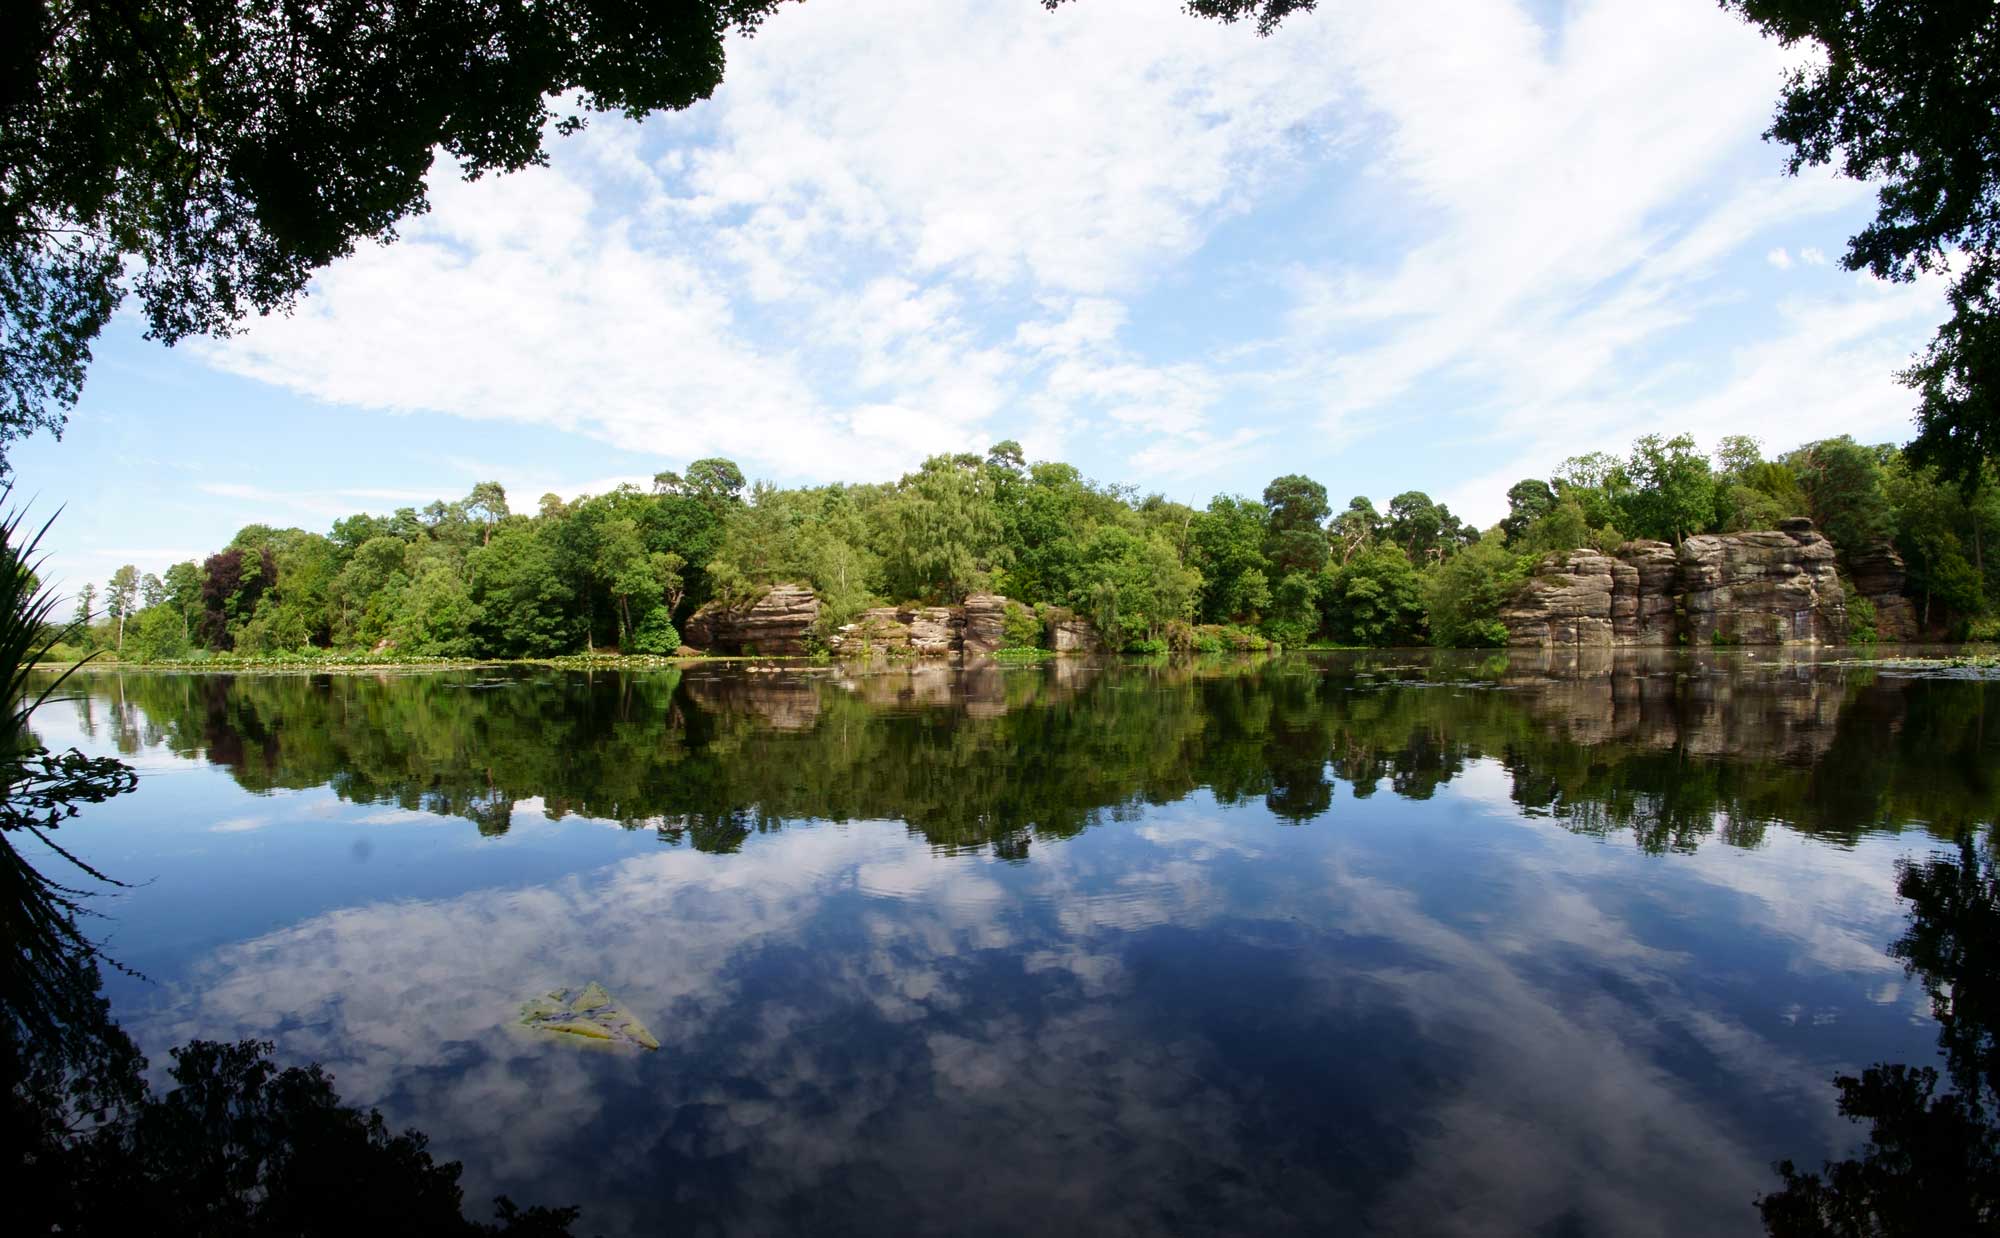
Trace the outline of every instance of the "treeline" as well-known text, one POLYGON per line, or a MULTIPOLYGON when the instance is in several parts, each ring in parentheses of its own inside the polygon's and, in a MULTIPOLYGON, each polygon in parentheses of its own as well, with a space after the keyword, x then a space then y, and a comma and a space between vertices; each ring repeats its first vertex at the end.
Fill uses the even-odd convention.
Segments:
POLYGON ((1160 651, 1245 643, 1475 646, 1501 644, 1500 607, 1544 553, 1768 527, 1785 516, 1810 514, 1846 557, 1887 542, 1901 550, 1926 632, 1963 637, 2000 635, 2000 575, 1985 560, 2000 531, 2000 488, 1991 466, 1974 489, 1947 484, 1893 447, 1824 439, 1769 460, 1749 437, 1726 438, 1711 458, 1688 437, 1645 436, 1622 458, 1599 453, 1568 459, 1551 476, 1517 482, 1504 520, 1482 532, 1419 490, 1397 495, 1381 508, 1364 496, 1335 511, 1323 486, 1301 474, 1275 478, 1259 497, 1219 496, 1201 510, 1134 487, 1096 483, 1065 462, 1026 462, 1017 443, 1002 442, 985 454, 938 455, 895 482, 783 489, 747 482, 736 464, 716 458, 573 503, 545 494, 532 513, 516 512, 498 483, 480 483, 463 499, 336 521, 327 535, 251 524, 206 562, 180 562, 158 576, 122 566, 100 593, 88 584, 77 601, 84 645, 139 662, 331 648, 442 656, 541 657, 596 651, 673 654, 689 613, 712 600, 747 601, 775 582, 804 582, 820 593, 822 637, 870 606, 899 602, 952 603, 979 589, 1088 616, 1117 649, 1160 651))

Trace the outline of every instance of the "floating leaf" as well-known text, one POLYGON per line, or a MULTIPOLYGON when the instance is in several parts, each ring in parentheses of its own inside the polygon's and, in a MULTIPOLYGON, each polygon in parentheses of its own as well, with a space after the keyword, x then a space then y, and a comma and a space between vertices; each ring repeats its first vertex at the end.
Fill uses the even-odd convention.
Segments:
POLYGON ((659 1042, 642 1023, 628 1012, 598 983, 593 981, 581 989, 558 989, 525 1002, 521 1008, 520 1024, 534 1029, 638 1046, 648 1050, 658 1050, 659 1042))

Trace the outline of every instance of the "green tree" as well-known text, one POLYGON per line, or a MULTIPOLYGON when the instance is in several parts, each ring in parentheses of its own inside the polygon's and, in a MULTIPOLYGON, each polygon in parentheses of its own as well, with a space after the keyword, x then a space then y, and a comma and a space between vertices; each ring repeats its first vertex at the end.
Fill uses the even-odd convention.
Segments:
POLYGON ((1340 562, 1344 564, 1383 532, 1385 523, 1370 499, 1364 496, 1357 496, 1350 501, 1347 508, 1334 519, 1329 536, 1340 551, 1340 562))
POLYGON ((1509 512, 1499 526, 1509 544, 1516 543, 1524 537, 1529 527, 1552 510, 1557 501, 1554 489, 1545 481, 1537 479, 1525 479, 1514 484, 1507 492, 1509 512))
POLYGON ((1293 474, 1274 479, 1265 489, 1263 498, 1267 513, 1267 535, 1265 554, 1274 572, 1281 576, 1295 572, 1318 573, 1327 562, 1329 548, 1323 525, 1331 512, 1325 487, 1302 475, 1293 474))
POLYGON ((1262 552, 1267 533, 1267 511, 1261 503, 1234 496, 1218 496, 1191 522, 1192 561, 1202 580, 1198 613, 1203 622, 1222 623, 1240 620, 1253 622, 1270 603, 1269 564, 1262 552))
POLYGON ((109 579, 105 592, 106 613, 116 626, 115 648, 122 656, 127 619, 134 613, 139 590, 138 572, 136 566, 128 564, 117 568, 109 579))
POLYGON ((1431 643, 1446 647, 1504 646, 1507 634, 1498 614, 1524 578, 1533 558, 1508 551, 1504 537, 1496 530, 1431 570, 1424 580, 1423 592, 1431 643))
POLYGON ((584 612, 569 577, 558 567, 560 528, 554 521, 517 518, 502 522, 486 545, 474 553, 471 594, 479 614, 474 626, 477 649, 483 654, 506 656, 550 656, 574 652, 585 645, 584 612))
POLYGON ((1818 527, 1844 555, 1888 539, 1894 531, 1894 514, 1884 490, 1882 452, 1859 445, 1846 435, 1802 446, 1785 457, 1794 473, 1818 527))
POLYGON ((8 10, 0 103, 0 358, 0 445, 42 426, 56 432, 79 394, 93 341, 128 291, 138 294, 151 336, 166 341, 227 330, 244 316, 290 307, 316 271, 365 240, 391 241, 397 221, 428 209, 426 179, 440 150, 469 178, 543 162, 546 135, 575 133, 589 112, 645 113, 683 107, 709 95, 722 76, 726 35, 753 30, 778 0, 697 0, 671 5, 632 5, 603 0, 528 6, 458 0, 412 5, 367 0, 327 6, 256 0, 224 5, 23 1, 8 10))
POLYGON ((1384 542, 1370 547, 1333 573, 1322 600, 1330 630, 1345 643, 1372 646, 1394 646, 1420 643, 1424 636, 1424 603, 1422 579, 1400 546, 1384 542))
POLYGON ((477 482, 460 507, 481 528, 481 546, 490 544, 492 533, 497 524, 510 514, 504 488, 498 481, 477 482))
POLYGON ((1918 393, 1919 435, 1910 448, 1917 460, 1939 466, 1951 480, 1972 481, 1986 461, 2000 456, 2000 198, 2000 55, 2000 6, 1984 3, 1890 3, 1885 0, 1723 0, 1724 6, 1786 45, 1811 44, 1820 52, 1789 73, 1767 139, 1790 146, 1789 171, 1835 163, 1845 175, 1876 186, 1878 209, 1874 220, 1851 238, 1842 265, 1903 282, 1925 273, 1950 274, 1950 315, 1919 362, 1900 376, 1918 393))
POLYGON ((1716 486, 1708 458, 1698 450, 1692 437, 1684 434, 1666 440, 1657 435, 1647 435, 1635 441, 1624 475, 1630 483, 1619 498, 1625 531, 1636 536, 1679 543, 1688 536, 1705 531, 1715 523, 1717 502, 1716 486))
POLYGON ((900 599, 956 601, 986 584, 1002 561, 1002 531, 993 497, 993 480, 976 457, 933 456, 916 473, 904 476, 889 509, 882 554, 890 592, 900 599))
POLYGON ((96 615, 96 605, 97 595, 95 585, 90 582, 85 582, 76 595, 76 603, 72 625, 78 638, 86 648, 90 645, 90 626, 96 615))

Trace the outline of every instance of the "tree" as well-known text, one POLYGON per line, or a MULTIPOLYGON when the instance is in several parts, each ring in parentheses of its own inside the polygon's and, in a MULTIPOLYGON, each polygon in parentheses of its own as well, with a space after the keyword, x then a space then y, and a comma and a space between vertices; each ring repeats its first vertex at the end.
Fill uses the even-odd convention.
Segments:
POLYGON ((1340 549, 1340 560, 1344 564, 1384 530, 1384 522, 1371 500, 1364 496, 1356 496, 1334 521, 1330 530, 1330 536, 1340 549))
POLYGON ((544 162, 544 135, 577 132, 589 112, 645 113, 685 107, 708 95, 722 78, 726 35, 753 31, 779 0, 692 0, 665 6, 591 0, 535 5, 446 0, 417 5, 378 0, 302 5, 265 0, 223 4, 24 1, 8 6, 0 58, 0 321, 0 446, 39 427, 57 431, 80 391, 94 338, 128 292, 137 293, 152 337, 170 343, 190 335, 226 333, 243 317, 293 305, 314 272, 366 240, 391 241, 397 221, 428 209, 425 178, 441 149, 467 178, 544 162), (549 105, 560 98, 581 106, 559 115, 549 105))
POLYGON ((465 514, 478 523, 482 530, 481 545, 489 545, 494 527, 510 514, 504 488, 499 482, 488 481, 476 483, 468 496, 460 505, 465 514))
POLYGON ((1499 646, 1505 644, 1507 633, 1498 613, 1514 592, 1533 559, 1510 552, 1497 532, 1491 532, 1476 543, 1435 567, 1424 581, 1424 599, 1432 644, 1445 647, 1499 646))
POLYGON ((1270 602, 1269 565, 1262 551, 1267 532, 1266 509, 1255 501, 1233 496, 1218 496, 1191 521, 1192 560, 1202 579, 1198 617, 1212 623, 1255 618, 1270 602))
POLYGON ((86 581, 77 594, 74 623, 78 628, 87 629, 95 615, 96 590, 94 584, 86 581))
POLYGON ((1631 484, 1621 497, 1624 530, 1634 535, 1679 543, 1687 536, 1704 531, 1714 522, 1716 510, 1716 486, 1707 457, 1699 452, 1692 437, 1684 434, 1667 440, 1654 433, 1636 440, 1625 473, 1631 484))
POLYGON ((1845 555, 1888 539, 1894 530, 1894 515, 1884 490, 1881 454, 1844 436, 1804 445, 1786 457, 1807 502, 1809 511, 1817 526, 1845 555))
POLYGON ((236 626, 249 620, 262 596, 276 582, 276 563, 269 548, 254 553, 234 546, 209 558, 202 566, 201 609, 197 635, 209 649, 233 649, 236 626))
POLYGON ((108 582, 105 594, 107 615, 117 624, 115 649, 122 654, 126 621, 133 612, 139 586, 137 569, 134 565, 126 564, 116 569, 108 582))
POLYGON ((1525 479, 1514 484, 1507 492, 1509 513, 1499 526, 1509 545, 1521 541, 1530 526, 1553 509, 1557 501, 1553 488, 1545 481, 1537 479, 1525 479))
POLYGON ((1918 393, 1919 437, 1910 445, 1913 456, 1963 483, 1977 478, 1983 460, 2000 456, 2000 123, 2000 6, 1981 2, 1891 3, 1886 0, 1723 0, 1724 6, 1787 46, 1810 42, 1823 53, 1790 72, 1766 138, 1789 146, 1788 171, 1836 163, 1846 176, 1877 184, 1877 216, 1850 240, 1842 265, 1890 280, 1909 281, 1924 273, 1951 274, 1950 315, 1922 357, 1900 377, 1918 393))
POLYGON ((1298 572, 1317 573, 1325 564, 1330 550, 1322 524, 1331 512, 1325 487, 1305 476, 1293 474, 1274 479, 1263 492, 1268 530, 1265 551, 1274 571, 1280 575, 1298 572))
POLYGON ((1372 646, 1414 645, 1423 639, 1424 609, 1422 580, 1401 547, 1385 541, 1372 546, 1332 574, 1323 598, 1329 628, 1345 643, 1372 646))
POLYGON ((997 510, 992 500, 992 477, 979 467, 978 457, 935 456, 925 461, 919 472, 905 476, 891 505, 883 557, 891 592, 901 599, 958 600, 987 581, 999 561, 1003 544, 997 510))

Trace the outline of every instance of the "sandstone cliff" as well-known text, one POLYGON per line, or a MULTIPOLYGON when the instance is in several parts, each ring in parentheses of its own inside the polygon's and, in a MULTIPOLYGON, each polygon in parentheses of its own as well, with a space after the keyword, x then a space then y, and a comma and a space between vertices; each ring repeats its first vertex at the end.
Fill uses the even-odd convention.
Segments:
POLYGON ((1686 538, 1677 551, 1662 541, 1629 541, 1611 554, 1585 549, 1547 557, 1500 616, 1513 646, 1538 647, 1573 645, 1664 646, 1682 642, 1760 644, 1840 642, 1847 636, 1846 596, 1837 576, 1834 547, 1804 517, 1782 521, 1777 530, 1686 538))
POLYGON ((1875 608, 1877 638, 1885 642, 1907 642, 1917 639, 1919 634, 1917 618, 1913 601, 1904 594, 1906 567, 1903 558, 1891 543, 1883 542, 1865 548, 1849 557, 1849 569, 1856 593, 1868 599, 1875 608))
POLYGON ((690 647, 711 653, 777 656, 802 656, 810 652, 810 644, 819 614, 819 599, 808 586, 780 583, 751 604, 732 607, 717 603, 706 604, 689 617, 684 637, 690 647))

